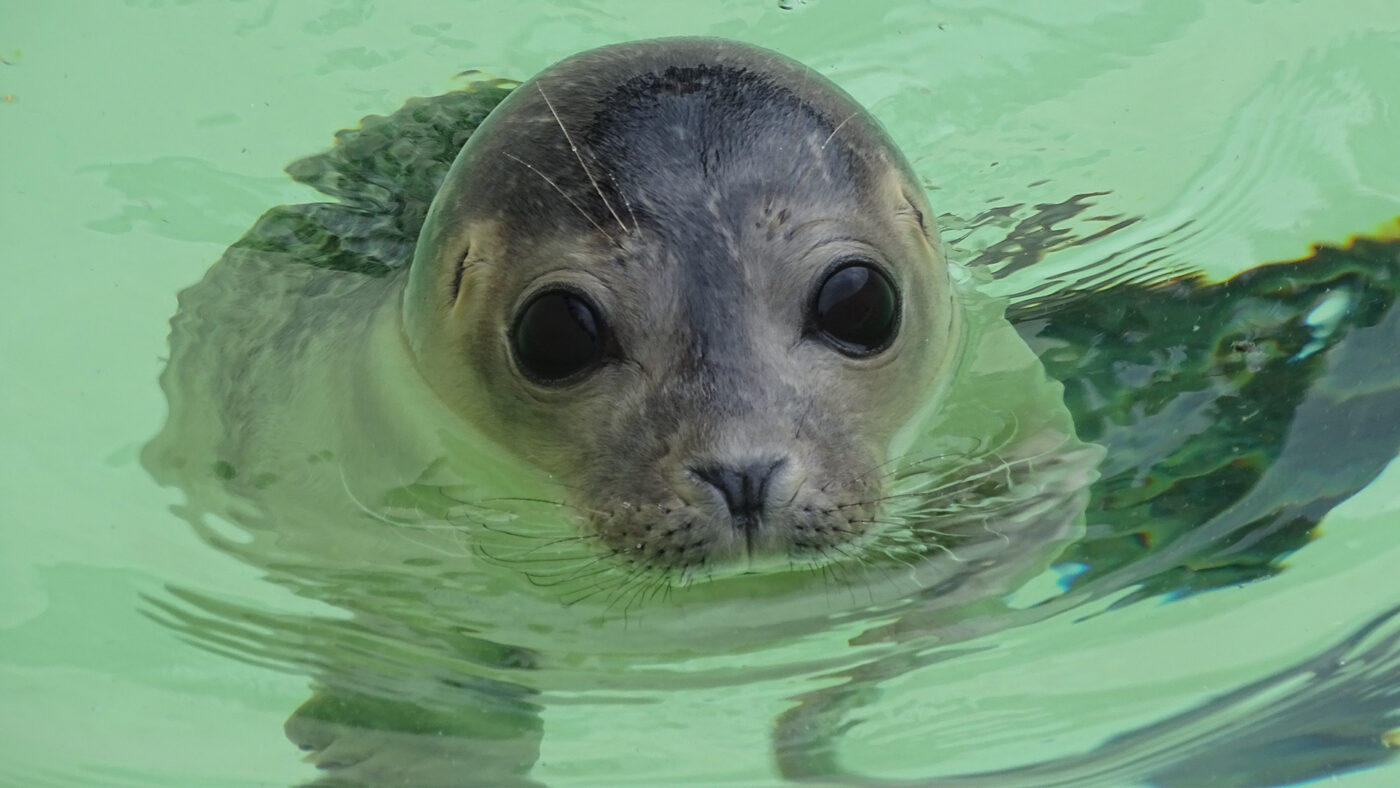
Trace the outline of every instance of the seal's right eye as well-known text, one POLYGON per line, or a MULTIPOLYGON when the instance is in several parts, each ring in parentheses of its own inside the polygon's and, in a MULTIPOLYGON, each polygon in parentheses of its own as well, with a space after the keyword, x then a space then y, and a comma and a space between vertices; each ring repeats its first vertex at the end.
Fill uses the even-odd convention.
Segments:
POLYGON ((518 367, 527 378, 542 385, 562 385, 572 381, 601 362, 603 355, 603 325, 594 306, 585 298, 572 290, 552 289, 535 294, 518 313, 510 338, 511 345, 518 367))

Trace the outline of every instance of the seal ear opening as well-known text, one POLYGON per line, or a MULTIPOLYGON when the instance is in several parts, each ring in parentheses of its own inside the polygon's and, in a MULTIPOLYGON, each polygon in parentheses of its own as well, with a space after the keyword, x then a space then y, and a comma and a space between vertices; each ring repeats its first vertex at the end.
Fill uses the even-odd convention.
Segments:
POLYGON ((479 287, 482 283, 480 269, 490 265, 490 245, 483 242, 476 230, 472 229, 465 233, 465 246, 460 254, 443 261, 452 261, 451 271, 441 281, 446 291, 448 308, 452 310, 465 308, 471 295, 468 291, 473 289, 473 280, 479 287))
POLYGON ((931 241, 933 240, 931 227, 929 225, 926 217, 924 211, 919 208, 916 201, 907 191, 901 190, 900 195, 904 202, 904 206, 896 210, 898 213, 913 216, 924 235, 931 241))

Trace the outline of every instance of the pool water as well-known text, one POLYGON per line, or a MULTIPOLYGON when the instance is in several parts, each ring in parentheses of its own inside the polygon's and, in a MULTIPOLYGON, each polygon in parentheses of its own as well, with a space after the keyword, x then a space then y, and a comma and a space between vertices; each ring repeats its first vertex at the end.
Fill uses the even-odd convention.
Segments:
MULTIPOLYGON (((885 10, 854 2, 325 4, 151 2, 117 4, 49 3, 8 10, 0 41, 0 122, 8 150, 0 207, 9 286, 0 290, 5 320, 4 472, 0 500, 0 782, 7 785, 292 785, 316 778, 282 734, 283 721, 309 696, 309 660, 287 644, 300 625, 336 630, 347 614, 267 580, 267 569, 231 556, 254 539, 227 523, 197 532, 177 510, 185 496, 153 482, 138 455, 164 422, 166 401, 158 385, 176 296, 272 205, 318 199, 280 172, 288 161, 328 148, 332 132, 419 95, 435 95, 484 77, 525 78, 567 53, 608 42, 675 34, 721 35, 775 48, 833 78, 883 121, 924 180, 954 261, 1006 260, 1004 240, 1030 231, 1020 223, 1077 198, 1093 207, 1060 220, 1064 236, 1034 236, 1046 258, 987 287, 1011 295, 1116 255, 1150 254, 1154 267, 1199 269, 1216 278, 1365 233, 1393 237, 1400 210, 1400 11, 1387 2, 1187 3, 903 4, 885 10)), ((544 732, 533 778, 550 785, 765 784, 805 775, 914 781, 1025 768, 965 784, 1197 784, 1213 762, 1218 785, 1245 784, 1239 761, 1209 750, 1211 740, 1235 742, 1257 782, 1329 775, 1350 785, 1393 785, 1400 773, 1382 751, 1400 746, 1395 629, 1388 615, 1400 600, 1400 473, 1393 466, 1334 509, 1273 577, 1196 594, 1158 594, 1126 604, 1137 586, 976 638, 861 640, 876 622, 849 618, 766 651, 737 643, 731 653, 674 652, 605 683, 589 663, 557 668, 538 690, 544 732), (1278 741, 1277 732, 1305 719, 1324 731, 1370 731, 1378 757, 1339 758, 1319 772, 1270 771, 1260 764, 1327 741, 1278 741)), ((354 656, 359 666, 399 668, 441 656, 415 643, 384 642, 354 656)), ((1009 596, 1010 608, 1030 609, 1064 595, 1064 564, 1009 596)), ((1381 350, 1351 363, 1358 388, 1394 377, 1394 361, 1381 350)), ((628 620, 617 642, 645 643, 664 626, 628 620)), ((763 617, 730 598, 708 610, 763 617)))

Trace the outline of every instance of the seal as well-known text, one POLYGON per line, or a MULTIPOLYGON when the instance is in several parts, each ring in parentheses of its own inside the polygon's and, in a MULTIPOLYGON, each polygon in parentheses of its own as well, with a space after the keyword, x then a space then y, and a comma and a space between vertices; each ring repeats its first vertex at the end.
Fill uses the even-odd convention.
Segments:
MULTIPOLYGON (((142 457, 153 474, 190 495, 179 509, 209 540, 260 568, 273 581, 353 615, 289 614, 175 589, 195 610, 153 599, 156 617, 193 641, 261 663, 313 667, 317 693, 288 720, 287 733, 327 774, 325 784, 530 785, 547 705, 559 690, 605 691, 596 722, 618 695, 752 681, 694 658, 758 653, 764 682, 786 674, 799 683, 768 693, 791 707, 774 725, 773 752, 782 775, 867 781, 830 760, 855 711, 942 646, 1041 619, 1137 583, 1136 596, 1197 589, 1269 573, 1276 557, 1305 543, 1318 516, 1366 483, 1395 456, 1395 430, 1381 429, 1400 388, 1372 375, 1353 377, 1396 344, 1394 241, 1318 251, 1319 260, 1277 264, 1224 281, 1089 267, 1078 287, 1037 281, 1005 302, 984 295, 988 263, 948 264, 914 173, 876 122, 825 79, 773 53, 729 42, 683 39, 608 47, 565 60, 498 101, 467 90, 424 100, 338 136, 337 151, 292 164, 291 175, 342 201, 273 208, 180 300, 164 379, 171 417, 142 457), (1089 533, 1072 544, 1103 449, 1079 442, 1063 394, 1022 337, 1038 345, 1086 434, 1112 449, 1089 533), (1046 586, 1021 582, 1056 555, 1077 575, 1070 593, 1037 599, 1046 586), (641 628, 609 627, 640 599, 662 609, 641 628), (502 561, 491 538, 530 545, 502 561), (552 583, 520 583, 560 562, 552 583)), ((1072 240, 1053 225, 1079 198, 1018 223, 1034 232, 991 246, 986 257, 1015 248, 1014 272, 1036 257, 1035 239, 1072 240)))
MULTIPOLYGON (((167 384, 174 422, 223 424, 204 450, 156 441, 161 466, 206 470, 212 458, 221 482, 273 519, 322 519, 351 501, 339 519, 384 512, 387 492, 408 485, 471 486, 468 498, 508 499, 514 477, 533 475, 547 485, 515 496, 558 501, 581 536, 612 565, 645 569, 680 585, 702 577, 816 566, 912 549, 922 555, 970 538, 1007 541, 985 508, 966 518, 970 534, 956 535, 952 495, 966 490, 931 471, 942 461, 985 488, 994 468, 1014 469, 1016 459, 1078 449, 1059 391, 1001 317, 1000 304, 977 305, 945 261, 926 197, 911 167, 879 124, 845 92, 812 70, 772 51, 715 39, 666 39, 603 47, 562 60, 511 92, 467 140, 432 200, 408 264, 378 278, 299 265, 279 254, 238 245, 183 302, 167 384), (935 493, 893 492, 911 470, 935 493), (1018 377, 973 394, 989 372, 1008 369, 1018 377), (936 511, 944 516, 936 530, 915 529, 936 511), (197 335, 201 364, 179 340, 197 335), (967 402, 961 409, 946 401, 957 390, 967 402)), ((1037 491, 1010 497, 1017 474, 1008 470, 1005 485, 977 500, 1035 502, 1037 491)), ((1065 513, 1073 512, 1086 476, 1056 486, 1065 513)), ((1050 519, 1061 535, 1072 513, 1050 519)))
POLYGON ((163 383, 171 415, 142 458, 157 479, 188 492, 182 512, 209 541, 262 569, 271 581, 352 614, 331 623, 250 613, 280 659, 316 669, 317 694, 288 721, 287 734, 340 783, 461 784, 462 763, 484 784, 511 784, 538 756, 541 663, 602 664, 633 681, 675 654, 738 653, 809 634, 845 647, 851 635, 832 625, 836 605, 902 604, 914 589, 951 608, 999 595, 1044 566, 1078 526, 1098 453, 1077 440, 1062 392, 1004 317, 1005 303, 977 294, 975 274, 945 261, 929 206, 913 170, 875 120, 832 82, 779 54, 729 41, 671 39, 607 47, 568 58, 511 91, 455 152, 462 130, 439 125, 442 103, 409 103, 398 123, 372 119, 338 145, 353 167, 288 171, 343 201, 272 209, 180 299, 163 383), (614 628, 640 598, 671 607, 640 631, 614 628), (831 601, 829 584, 862 588, 831 601))

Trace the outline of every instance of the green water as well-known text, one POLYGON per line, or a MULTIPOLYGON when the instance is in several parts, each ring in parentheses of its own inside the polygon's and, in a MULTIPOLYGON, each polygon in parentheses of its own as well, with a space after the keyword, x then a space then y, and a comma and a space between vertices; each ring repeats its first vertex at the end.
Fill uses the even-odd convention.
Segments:
MULTIPOLYGON (((1062 202, 1075 194, 1106 192, 1080 221, 1081 236, 1097 216, 1144 217, 1107 238, 1055 252, 1035 274, 1045 277, 1164 236, 1162 265, 1191 265, 1222 275, 1376 228, 1400 213, 1400 85, 1400 13, 1389 3, 1162 3, 1102 11, 1100 3, 873 5, 817 1, 787 3, 400 4, 338 3, 314 11, 295 3, 32 4, 7 10, 0 34, 0 137, 7 144, 0 216, 9 286, 2 289, 6 359, 0 524, 0 783, 28 785, 289 785, 315 776, 281 735, 282 721, 307 695, 306 676, 255 662, 235 643, 222 655, 192 646, 150 615, 179 588, 282 616, 339 614, 293 596, 202 540, 168 508, 182 496, 156 486, 137 462, 139 448, 163 423, 165 403, 157 384, 175 292, 192 282, 270 205, 313 198, 279 173, 287 161, 327 147, 331 133, 360 117, 459 86, 463 68, 520 79, 574 50, 613 41, 678 33, 728 36, 776 48, 830 75, 884 121, 924 178, 956 259, 970 260, 1009 229, 974 219, 989 206, 1062 202)), ((1001 633, 952 660, 915 660, 865 702, 836 756, 851 773, 911 778, 1005 768, 1077 753, 1293 665, 1338 642, 1400 599, 1400 480, 1393 469, 1327 516, 1317 538, 1274 579, 1163 604, 1153 600, 1086 619, 1086 609, 1001 633)), ((637 691, 625 675, 607 695, 559 692, 548 706, 536 778, 553 785, 775 783, 774 722, 793 707, 792 695, 841 682, 841 676, 762 682, 762 655, 676 662, 699 677, 677 693, 637 691)), ((1395 765, 1341 777, 1346 784, 1392 784, 1395 765)), ((813 663, 830 654, 831 637, 807 643, 813 663)))

